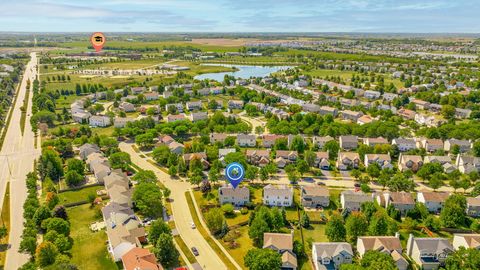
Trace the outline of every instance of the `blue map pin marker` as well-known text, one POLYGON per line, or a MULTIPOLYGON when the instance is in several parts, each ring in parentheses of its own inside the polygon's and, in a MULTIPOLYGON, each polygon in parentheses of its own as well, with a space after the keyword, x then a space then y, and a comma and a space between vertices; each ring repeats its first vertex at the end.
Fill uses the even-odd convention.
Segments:
POLYGON ((228 165, 225 170, 225 174, 226 178, 232 185, 235 188, 242 182, 245 174, 245 171, 243 167, 240 163, 235 162, 228 165))

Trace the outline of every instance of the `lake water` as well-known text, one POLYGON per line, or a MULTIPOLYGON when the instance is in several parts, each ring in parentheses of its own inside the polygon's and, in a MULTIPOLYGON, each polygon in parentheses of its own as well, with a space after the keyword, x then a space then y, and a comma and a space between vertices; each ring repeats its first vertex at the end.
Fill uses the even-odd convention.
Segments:
POLYGON ((195 76, 194 78, 198 80, 202 80, 206 79, 219 81, 220 82, 224 80, 225 75, 233 76, 237 78, 247 79, 251 77, 266 77, 273 73, 281 70, 285 70, 291 68, 291 66, 260 66, 240 65, 218 64, 201 64, 203 65, 212 66, 216 66, 233 67, 238 69, 238 71, 230 72, 207 73, 195 76))

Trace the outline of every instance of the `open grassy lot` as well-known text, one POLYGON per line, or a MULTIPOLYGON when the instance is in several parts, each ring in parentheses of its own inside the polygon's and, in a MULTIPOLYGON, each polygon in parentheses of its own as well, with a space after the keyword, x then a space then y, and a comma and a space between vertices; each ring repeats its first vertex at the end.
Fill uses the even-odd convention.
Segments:
POLYGON ((88 200, 88 195, 91 194, 96 194, 97 191, 102 189, 105 187, 101 186, 89 186, 91 187, 82 188, 82 189, 63 192, 58 194, 60 200, 60 204, 65 204, 88 200))
POLYGON ((90 208, 90 205, 87 204, 66 209, 71 221, 71 236, 73 240, 73 246, 71 251, 72 257, 72 262, 81 270, 99 269, 106 270, 114 270, 119 268, 110 257, 108 253, 106 243, 107 237, 105 231, 92 232, 89 227, 90 223, 97 221, 102 219, 97 214, 95 210, 90 208))
POLYGON ((247 254, 248 250, 252 249, 253 247, 253 243, 248 234, 248 226, 242 226, 242 227, 235 229, 235 233, 239 236, 235 240, 237 247, 233 248, 227 243, 223 241, 220 241, 224 247, 230 254, 235 260, 243 269, 247 269, 244 265, 244 256, 247 254))
POLYGON ((6 190, 0 216, 1 221, 1 225, 5 226, 7 229, 7 234, 5 238, 0 241, 0 269, 3 269, 5 264, 6 255, 6 251, 8 247, 9 234, 10 230, 10 187, 9 189, 10 184, 11 183, 7 182, 6 190))

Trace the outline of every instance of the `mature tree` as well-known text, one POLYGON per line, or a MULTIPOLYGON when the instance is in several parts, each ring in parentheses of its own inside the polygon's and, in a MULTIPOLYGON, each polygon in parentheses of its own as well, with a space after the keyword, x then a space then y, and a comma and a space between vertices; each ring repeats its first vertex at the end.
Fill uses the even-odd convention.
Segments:
POLYGON ((428 209, 426 207, 423 203, 419 203, 417 202, 414 207, 414 208, 409 210, 406 212, 406 216, 418 221, 422 220, 428 217, 429 213, 428 209))
POLYGON ((166 165, 169 157, 171 153, 169 148, 165 145, 161 145, 153 150, 152 155, 153 159, 158 163, 162 165, 166 165))
POLYGON ((445 263, 446 263, 445 268, 449 270, 473 270, 480 269, 480 250, 471 248, 467 249, 461 246, 459 249, 448 256, 445 263))
POLYGON ((361 212, 364 214, 367 219, 367 220, 371 220, 371 218, 377 211, 377 207, 375 203, 376 202, 366 202, 362 203, 360 209, 361 207, 361 212))
POLYGON ((57 181, 62 177, 64 173, 63 168, 62 161, 57 152, 53 150, 49 149, 44 149, 38 163, 38 171, 42 181, 47 177, 55 181, 57 181))
POLYGON ((82 160, 74 158, 72 158, 67 160, 67 165, 68 171, 76 171, 78 174, 83 175, 84 175, 85 169, 85 164, 82 160))
POLYGON ((263 243, 263 236, 265 232, 269 232, 270 230, 268 223, 264 220, 264 219, 256 217, 253 221, 249 227, 249 236, 253 241, 256 246, 260 247, 263 243))
POLYGON ((313 167, 315 164, 316 157, 316 153, 312 151, 305 151, 304 156, 304 158, 307 163, 309 167, 313 167))
POLYGON ((308 215, 305 211, 303 211, 301 217, 300 221, 300 225, 305 228, 309 228, 310 226, 310 219, 308 215))
POLYGON ((227 154, 224 159, 225 163, 228 164, 235 162, 237 162, 241 164, 244 168, 247 168, 247 164, 245 154, 244 154, 241 152, 233 152, 227 154))
POLYGON ((157 242, 157 241, 161 234, 171 234, 171 230, 167 223, 165 222, 161 219, 156 219, 158 220, 153 221, 150 227, 148 235, 148 239, 149 243, 155 246, 157 242))
POLYGON ((256 179, 258 174, 259 169, 255 166, 248 166, 245 173, 245 178, 252 181, 256 179))
POLYGON ((139 145, 139 147, 143 149, 147 149, 153 147, 154 143, 154 138, 153 134, 149 133, 144 133, 146 134, 141 134, 136 136, 135 139, 135 143, 139 145))
POLYGON ((139 170, 132 178, 132 180, 136 181, 138 183, 157 183, 157 178, 154 172, 150 170, 139 170))
POLYGON ((422 166, 417 172, 417 176, 418 176, 424 180, 429 180, 432 175, 437 172, 443 172, 443 168, 441 164, 436 162, 430 162, 432 163, 427 163, 422 165, 422 166))
POLYGON ((338 152, 340 149, 339 143, 335 140, 330 140, 324 144, 323 150, 326 151, 328 151, 329 155, 329 159, 334 160, 337 158, 338 152))
POLYGON ((369 230, 369 234, 373 236, 383 236, 388 234, 388 221, 389 223, 388 217, 384 213, 379 211, 374 215, 370 221, 369 230))
POLYGON ((443 105, 441 111, 442 116, 446 119, 454 119, 455 117, 455 107, 451 105, 443 105))
POLYGON ((254 248, 256 249, 250 249, 245 256, 244 260, 247 267, 251 270, 275 270, 280 269, 282 264, 281 257, 279 253, 270 249, 260 249, 254 248))
POLYGON ((158 238, 154 249, 154 253, 161 264, 168 267, 173 265, 177 262, 179 255, 179 253, 176 248, 173 241, 173 237, 168 233, 161 233, 158 238))
POLYGON ((205 215, 205 219, 207 226, 211 232, 215 235, 219 234, 222 230, 223 225, 225 221, 224 213, 223 213, 222 209, 218 208, 211 208, 205 215))
POLYGON ((370 164, 367 169, 367 173, 368 173, 370 177, 375 178, 379 177, 380 175, 381 168, 380 167, 375 161, 374 163, 370 164))
POLYGON ((477 141, 473 143, 473 152, 476 157, 480 157, 480 141, 477 141))
POLYGON ((363 256, 361 260, 361 266, 365 268, 365 269, 378 270, 393 270, 397 269, 397 268, 392 256, 390 254, 383 252, 371 250, 368 250, 363 256))
POLYGON ((35 257, 38 265, 42 267, 44 267, 53 264, 55 261, 55 259, 58 254, 58 250, 54 244, 50 242, 46 241, 44 241, 37 247, 36 251, 36 255, 35 257))
POLYGON ((434 232, 438 232, 441 228, 441 223, 439 219, 433 215, 429 215, 424 221, 424 225, 429 229, 434 232))
POLYGON ((41 207, 37 208, 33 217, 34 222, 38 225, 37 226, 41 225, 42 221, 47 219, 51 217, 51 213, 49 208, 46 206, 39 206, 41 207))
POLYGON ((62 205, 57 205, 52 211, 52 216, 55 217, 61 218, 65 220, 68 220, 68 215, 64 206, 62 205))
POLYGON ((387 187, 388 185, 390 191, 397 192, 404 191, 408 192, 414 190, 415 186, 414 180, 408 177, 404 174, 396 173, 390 180, 387 184, 387 187))
POLYGON ((162 197, 162 193, 160 189, 156 184, 152 183, 142 183, 138 184, 134 190, 132 198, 136 206, 139 210, 139 212, 146 216, 156 218, 161 217, 163 212, 162 197))
POLYGON ((59 218, 53 217, 55 218, 50 218, 42 222, 42 228, 46 229, 47 232, 54 231, 55 231, 60 234, 67 236, 70 234, 70 226, 69 222, 61 218, 59 218))
POLYGON ((330 218, 326 225, 325 233, 327 237, 330 242, 342 242, 346 240, 346 230, 343 219, 340 215, 336 214, 335 214, 330 217, 330 218))
POLYGON ((301 159, 297 161, 296 168, 298 172, 299 172, 301 176, 304 176, 302 175, 310 170, 308 169, 310 169, 308 164, 305 160, 301 159))
POLYGON ((121 169, 125 171, 128 169, 130 162, 131 164, 131 159, 129 154, 124 152, 118 152, 110 155, 109 160, 111 166, 115 169, 121 169))
POLYGON ((206 180, 203 180, 201 184, 200 189, 203 194, 208 193, 211 191, 211 186, 210 181, 206 180))
MULTIPOLYGON (((263 182, 267 180, 268 180, 269 176, 269 175, 268 171, 266 167, 262 167, 260 170, 259 176, 261 181, 263 182)), ((479 189, 480 191, 480 188, 479 189)))
POLYGON ((465 196, 457 194, 452 194, 454 195, 449 196, 445 203, 440 215, 440 219, 442 223, 445 227, 455 228, 460 225, 460 226, 465 225, 466 215, 466 209, 467 205, 465 196))
POLYGON ((84 180, 84 176, 80 174, 75 170, 70 170, 66 173, 65 177, 65 181, 68 186, 76 186, 83 182, 84 180))
POLYGON ((354 212, 350 214, 346 220, 346 229, 348 237, 348 239, 350 243, 356 243, 358 236, 360 236, 365 235, 368 229, 368 224, 367 219, 366 219, 364 214, 360 212, 354 212))
POLYGON ((300 152, 298 153, 303 153, 305 149, 305 143, 303 138, 301 135, 297 135, 293 137, 290 147, 290 150, 294 150, 300 152))
POLYGON ((33 256, 35 253, 37 246, 37 240, 35 237, 27 236, 22 236, 22 241, 20 242, 20 246, 19 251, 22 252, 27 253, 33 256))

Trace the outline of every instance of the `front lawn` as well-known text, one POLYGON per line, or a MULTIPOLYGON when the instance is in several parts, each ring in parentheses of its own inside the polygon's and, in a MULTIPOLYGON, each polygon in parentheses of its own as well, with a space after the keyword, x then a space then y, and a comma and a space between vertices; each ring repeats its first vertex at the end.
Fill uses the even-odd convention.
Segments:
POLYGON ((91 186, 89 187, 83 188, 81 189, 63 192, 58 194, 60 200, 60 204, 66 204, 83 201, 88 201, 88 195, 91 194, 95 194, 97 197, 96 193, 99 189, 100 190, 105 188, 102 186, 91 186))
POLYGON ((67 211, 71 225, 71 237, 73 240, 73 246, 71 250, 72 258, 72 262, 81 270, 99 269, 106 270, 115 270, 119 268, 109 256, 106 243, 107 237, 105 230, 103 230, 96 232, 92 232, 89 227, 92 222, 103 220, 97 213, 95 209, 91 208, 89 204, 68 208, 67 211))

